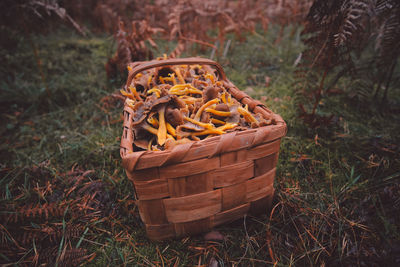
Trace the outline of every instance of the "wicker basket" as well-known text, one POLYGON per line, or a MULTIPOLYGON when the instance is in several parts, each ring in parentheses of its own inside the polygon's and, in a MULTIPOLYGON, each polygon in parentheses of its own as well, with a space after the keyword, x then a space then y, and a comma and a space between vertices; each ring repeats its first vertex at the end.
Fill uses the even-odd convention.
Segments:
POLYGON ((211 65, 215 67, 219 74, 219 78, 229 90, 230 94, 243 104, 247 104, 250 110, 255 113, 259 113, 265 117, 274 117, 276 124, 248 130, 233 132, 199 141, 179 145, 168 151, 147 151, 133 152, 132 143, 133 136, 131 122, 133 111, 127 104, 124 108, 124 125, 120 151, 124 168, 129 179, 133 182, 141 218, 145 225, 147 234, 150 239, 159 240, 190 235, 208 231, 215 226, 238 219, 249 213, 265 212, 270 206, 274 192, 273 185, 281 138, 286 134, 286 124, 280 116, 271 112, 261 102, 254 100, 234 86, 227 78, 221 66, 213 61, 201 58, 184 58, 180 59, 157 60, 132 64, 127 83, 128 87, 136 74, 150 68, 172 65, 194 64, 211 65))

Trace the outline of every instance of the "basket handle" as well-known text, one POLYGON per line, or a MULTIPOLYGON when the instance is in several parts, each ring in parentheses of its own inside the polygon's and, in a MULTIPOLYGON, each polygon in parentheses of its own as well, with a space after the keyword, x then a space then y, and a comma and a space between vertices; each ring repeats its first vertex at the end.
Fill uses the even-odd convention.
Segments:
POLYGON ((155 60, 131 63, 128 65, 132 67, 132 69, 129 73, 126 85, 128 88, 135 76, 135 75, 143 71, 151 68, 172 65, 177 65, 196 64, 209 65, 214 66, 217 70, 221 80, 227 81, 226 75, 221 65, 214 61, 209 59, 197 57, 192 57, 188 58, 178 58, 159 60, 155 60))

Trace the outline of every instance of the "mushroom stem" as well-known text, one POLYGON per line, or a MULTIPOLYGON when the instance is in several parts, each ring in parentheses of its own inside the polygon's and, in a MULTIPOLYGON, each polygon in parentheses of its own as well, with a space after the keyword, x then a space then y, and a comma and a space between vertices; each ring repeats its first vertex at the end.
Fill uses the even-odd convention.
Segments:
POLYGON ((220 100, 216 98, 214 99, 213 99, 207 102, 202 106, 200 107, 195 116, 194 119, 195 120, 199 121, 201 117, 201 115, 204 110, 205 109, 211 105, 219 103, 220 100))
POLYGON ((175 85, 177 84, 175 76, 175 74, 173 73, 171 74, 170 72, 169 77, 164 77, 160 76, 159 78, 161 82, 162 81, 164 84, 166 80, 167 81, 171 82, 175 85))
POLYGON ((212 128, 214 129, 207 129, 200 132, 195 132, 191 133, 191 136, 199 136, 213 134, 221 135, 225 133, 224 131, 217 128, 212 128))
POLYGON ((227 130, 234 128, 239 124, 236 123, 226 123, 226 124, 217 128, 216 129, 224 131, 227 130))
POLYGON ((135 87, 131 86, 129 86, 129 88, 132 94, 135 96, 136 100, 141 101, 142 101, 142 100, 138 93, 137 92, 135 87))
POLYGON ((129 99, 136 100, 135 96, 131 93, 129 93, 122 89, 120 89, 120 93, 124 96, 128 97, 129 99))
POLYGON ((202 94, 202 91, 194 87, 190 84, 176 84, 169 89, 169 93, 172 94, 178 95, 195 94, 202 94))
POLYGON ((233 104, 231 94, 228 94, 228 104, 233 104))
POLYGON ((157 119, 152 116, 153 117, 149 117, 147 120, 147 122, 151 124, 152 126, 157 128, 159 127, 159 123, 157 119))
POLYGON ((210 80, 212 83, 213 85, 215 83, 215 79, 213 75, 209 73, 208 72, 205 76, 204 74, 204 78, 208 79, 206 78, 210 79, 210 80))
POLYGON ((158 131, 157 129, 152 127, 145 122, 144 122, 140 124, 141 127, 151 133, 155 135, 157 135, 158 131))
MULTIPOLYGON (((158 129, 155 128, 151 126, 145 122, 143 122, 140 124, 140 128, 141 127, 147 131, 155 135, 158 135, 158 129)), ((172 135, 168 134, 166 134, 167 139, 168 138, 170 138, 174 139, 172 135)))
POLYGON ((175 76, 175 73, 171 73, 173 74, 170 74, 171 79, 174 85, 178 84, 177 83, 175 76))
POLYGON ((257 123, 258 123, 258 122, 251 113, 244 108, 240 107, 238 107, 238 112, 242 115, 243 115, 246 121, 252 123, 252 122, 257 123))
POLYGON ((135 102, 136 101, 129 98, 125 100, 127 101, 126 102, 129 107, 133 109, 134 109, 135 102))
POLYGON ((227 123, 225 122, 224 121, 213 118, 211 118, 211 122, 214 124, 226 125, 225 124, 227 123))
POLYGON ((210 108, 206 108, 205 111, 213 114, 219 116, 224 117, 228 117, 232 114, 231 113, 230 111, 221 111, 214 109, 210 108))
POLYGON ((184 101, 186 105, 189 104, 194 104, 198 98, 193 97, 184 95, 179 97, 180 98, 184 101))
POLYGON ((184 120, 188 121, 194 124, 205 128, 206 129, 213 129, 214 127, 214 125, 209 123, 205 123, 192 119, 188 117, 184 117, 184 120))
POLYGON ((176 73, 179 80, 182 85, 183 83, 184 85, 185 81, 183 77, 179 67, 175 68, 174 70, 176 73))
POLYGON ((151 83, 153 76, 154 75, 149 75, 147 82, 148 89, 149 88, 150 88, 151 83))
POLYGON ((161 91, 160 90, 156 88, 153 88, 149 90, 148 89, 147 94, 155 93, 158 98, 160 97, 161 91))
POLYGON ((176 137, 176 131, 174 127, 169 123, 167 121, 166 126, 167 132, 173 136, 174 137, 176 137))
POLYGON ((147 150, 150 151, 152 150, 152 144, 154 140, 154 136, 150 141, 148 145, 147 150))
POLYGON ((163 145, 165 143, 166 139, 167 132, 165 120, 165 113, 166 105, 162 105, 159 110, 158 112, 159 116, 159 126, 157 135, 158 139, 158 143, 159 145, 163 145))
POLYGON ((192 138, 194 136, 208 135, 211 134, 221 135, 225 133, 225 130, 228 130, 233 128, 237 126, 237 124, 235 123, 226 123, 226 124, 217 128, 214 128, 208 129, 198 132, 191 133, 192 138))
POLYGON ((222 102, 225 104, 227 104, 226 97, 226 92, 223 92, 221 95, 222 102))

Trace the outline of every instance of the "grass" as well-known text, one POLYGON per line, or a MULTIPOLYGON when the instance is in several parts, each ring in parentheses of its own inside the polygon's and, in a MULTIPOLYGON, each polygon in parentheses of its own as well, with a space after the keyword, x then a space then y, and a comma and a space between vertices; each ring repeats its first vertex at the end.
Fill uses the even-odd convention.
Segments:
MULTIPOLYGON (((274 44, 278 29, 272 27, 266 35, 257 34, 249 35, 245 43, 234 40, 226 57, 217 58, 223 65, 229 78, 240 88, 261 101, 284 118, 288 125, 288 134, 282 141, 275 186, 277 190, 272 211, 259 217, 250 217, 216 228, 226 237, 222 242, 207 241, 201 236, 155 243, 147 239, 134 202, 132 188, 123 171, 119 154, 122 103, 113 94, 119 87, 121 80, 107 81, 104 65, 113 48, 111 40, 104 36, 80 37, 65 28, 45 36, 13 36, 16 46, 3 48, 0 52, 6 63, 1 66, 1 128, 0 163, 1 247, 9 246, 0 255, 0 262, 22 264, 45 262, 62 265, 69 260, 91 266, 118 265, 206 265, 213 259, 221 265, 259 266, 368 265, 394 264, 399 262, 400 234, 399 224, 400 202, 399 117, 389 112, 377 112, 374 106, 355 105, 345 94, 324 99, 321 111, 335 114, 335 123, 327 127, 312 130, 306 127, 297 116, 297 94, 294 62, 304 47, 299 38, 300 30, 293 26, 286 29, 283 40, 278 44, 274 44), (32 232, 32 236, 18 237, 20 229, 32 232), (266 77, 270 80, 268 87, 264 86, 266 77), (13 225, 10 213, 17 218, 13 225), (59 208, 45 208, 54 205, 59 208)), ((339 86, 348 89, 344 80, 339 86)))

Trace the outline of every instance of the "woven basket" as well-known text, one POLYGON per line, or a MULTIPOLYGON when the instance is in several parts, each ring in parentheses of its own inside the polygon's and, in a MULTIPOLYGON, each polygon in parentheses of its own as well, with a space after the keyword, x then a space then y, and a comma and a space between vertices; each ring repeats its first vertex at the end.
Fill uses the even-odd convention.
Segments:
POLYGON ((146 231, 149 238, 155 240, 185 236, 207 231, 215 226, 238 219, 249 213, 265 212, 270 206, 274 192, 273 185, 281 138, 286 134, 286 124, 280 116, 271 112, 261 102, 254 100, 234 86, 227 78, 221 66, 217 63, 211 60, 200 58, 185 58, 179 59, 157 60, 132 64, 127 83, 128 87, 136 74, 150 68, 172 65, 183 65, 192 64, 211 65, 215 67, 219 74, 219 80, 223 82, 231 95, 243 104, 247 104, 249 109, 253 112, 269 118, 273 117, 277 124, 243 131, 237 131, 206 139, 176 146, 171 150, 134 152, 132 147, 133 135, 131 124, 133 111, 127 104, 124 108, 124 125, 120 151, 124 168, 128 177, 133 183, 135 190, 140 216, 146 227, 146 231))

